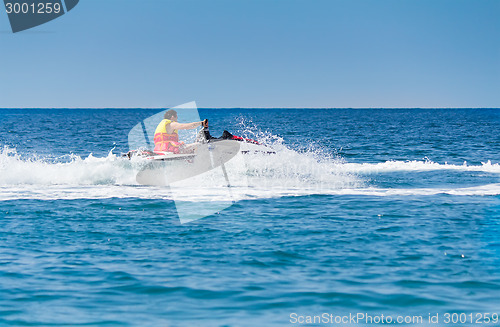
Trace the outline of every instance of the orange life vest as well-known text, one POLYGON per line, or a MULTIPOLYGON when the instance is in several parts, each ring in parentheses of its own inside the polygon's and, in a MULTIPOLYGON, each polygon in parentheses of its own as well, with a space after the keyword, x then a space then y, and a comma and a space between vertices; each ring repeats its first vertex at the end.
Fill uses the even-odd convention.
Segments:
POLYGON ((166 152, 179 153, 180 147, 183 143, 179 141, 178 131, 174 130, 172 134, 167 133, 167 127, 172 121, 167 119, 163 119, 157 127, 155 131, 154 137, 154 141, 155 145, 154 152, 166 152))

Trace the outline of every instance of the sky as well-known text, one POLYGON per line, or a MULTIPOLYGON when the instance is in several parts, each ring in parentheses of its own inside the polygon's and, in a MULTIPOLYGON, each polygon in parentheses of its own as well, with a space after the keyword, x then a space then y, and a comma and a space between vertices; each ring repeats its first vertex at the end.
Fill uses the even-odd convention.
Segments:
POLYGON ((82 0, 72 11, 53 21, 23 32, 12 33, 6 12, 0 12, 0 108, 168 108, 194 100, 201 108, 287 108, 498 108, 500 104, 500 0, 170 0, 82 0))

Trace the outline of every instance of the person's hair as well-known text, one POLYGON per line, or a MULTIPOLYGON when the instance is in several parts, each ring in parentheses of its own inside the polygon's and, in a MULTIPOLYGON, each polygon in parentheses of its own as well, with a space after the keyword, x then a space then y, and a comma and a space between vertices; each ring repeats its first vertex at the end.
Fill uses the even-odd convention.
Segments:
POLYGON ((175 110, 171 109, 167 111, 164 115, 164 119, 170 119, 174 117, 175 116, 177 116, 177 112, 175 110))

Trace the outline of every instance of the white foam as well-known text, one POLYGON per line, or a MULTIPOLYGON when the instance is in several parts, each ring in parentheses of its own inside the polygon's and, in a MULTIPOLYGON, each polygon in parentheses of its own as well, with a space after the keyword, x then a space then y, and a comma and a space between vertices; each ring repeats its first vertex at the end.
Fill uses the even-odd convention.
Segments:
POLYGON ((387 162, 373 164, 369 163, 356 164, 356 163, 344 163, 341 168, 347 171, 355 173, 376 173, 385 172, 408 171, 418 172, 419 171, 428 171, 449 170, 469 172, 477 172, 500 173, 500 166, 498 163, 492 164, 490 160, 484 162, 480 165, 468 165, 466 161, 461 165, 448 164, 448 163, 441 164, 427 160, 423 161, 385 161, 387 162))
POLYGON ((132 166, 129 161, 118 157, 110 151, 107 157, 101 158, 95 157, 91 154, 85 159, 70 154, 70 162, 54 162, 41 158, 22 159, 17 153, 15 149, 5 147, 0 154, 0 186, 15 185, 98 185, 132 184, 135 183, 135 177, 132 173, 132 166))
MULTIPOLYGON (((175 189, 173 194, 169 188, 159 187, 103 186, 87 186, 55 185, 48 187, 37 186, 8 188, 0 186, 0 201, 24 199, 53 200, 98 199, 121 198, 131 198, 155 200, 178 200, 196 202, 208 201, 213 202, 228 202, 227 192, 220 192, 225 190, 225 185, 220 184, 212 187, 186 187, 181 190, 175 189)), ((464 188, 436 188, 394 189, 370 188, 348 189, 337 189, 303 188, 299 189, 287 188, 265 188, 255 187, 245 188, 231 187, 230 191, 233 201, 264 199, 268 198, 292 197, 314 195, 329 195, 338 196, 347 195, 384 197, 389 196, 429 196, 443 194, 458 196, 491 196, 500 195, 500 184, 496 183, 481 186, 464 188)))
MULTIPOLYGON (((318 151, 301 153, 288 149, 280 140, 273 139, 272 146, 276 154, 239 155, 225 165, 231 186, 229 193, 234 200, 256 199, 319 194, 332 195, 369 195, 373 196, 450 194, 451 195, 500 195, 500 184, 491 184, 467 188, 453 187, 436 189, 432 188, 384 189, 368 187, 360 175, 384 172, 403 171, 416 172, 446 170, 500 173, 500 166, 488 161, 478 166, 441 164, 428 161, 391 161, 375 164, 363 164, 347 163, 342 160, 318 151)), ((220 168, 170 186, 172 188, 142 186, 137 184, 135 177, 140 168, 141 163, 128 160, 115 155, 111 150, 106 157, 100 158, 90 155, 86 158, 69 156, 70 160, 61 162, 40 158, 23 159, 14 149, 6 147, 0 152, 0 200, 25 199, 98 199, 107 198, 180 199, 187 201, 227 201, 226 181, 220 168)))

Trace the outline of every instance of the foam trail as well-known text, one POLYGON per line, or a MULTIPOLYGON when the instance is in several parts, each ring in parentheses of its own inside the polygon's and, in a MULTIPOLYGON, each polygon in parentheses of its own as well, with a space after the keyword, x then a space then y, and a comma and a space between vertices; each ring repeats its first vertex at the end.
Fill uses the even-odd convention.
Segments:
MULTIPOLYGON (((301 153, 287 148, 279 138, 269 133, 258 138, 259 141, 273 147, 277 151, 275 155, 256 154, 228 162, 226 168, 232 186, 231 191, 234 200, 247 200, 288 196, 303 196, 319 194, 328 195, 350 195, 393 196, 449 194, 454 195, 500 195, 500 184, 491 184, 472 187, 463 187, 457 186, 446 188, 371 188, 359 175, 402 171, 415 172, 447 170, 470 172, 500 173, 500 166, 489 161, 477 166, 441 164, 428 161, 390 161, 374 164, 347 163, 318 149, 301 153)), ((89 155, 86 159, 71 155, 69 161, 61 162, 40 158, 22 159, 15 149, 5 147, 0 153, 0 200, 25 199, 40 199, 44 200, 65 199, 137 198, 146 199, 174 199, 169 188, 146 187, 137 184, 135 176, 143 163, 128 160, 117 156, 111 151, 106 157, 100 158, 89 155)), ((227 201, 227 196, 220 190, 226 187, 226 180, 217 170, 197 179, 193 178, 175 189, 188 195, 183 200, 190 201, 227 201)))
MULTIPOLYGON (((111 152, 105 158, 98 158, 91 155, 84 159, 75 156, 68 162, 50 162, 42 158, 22 159, 14 149, 5 148, 0 154, 0 186, 41 185, 69 185, 74 186, 81 185, 137 185, 135 175, 143 162, 139 161, 131 161, 117 156, 111 152)), ((360 186, 359 180, 353 175, 339 170, 337 162, 329 160, 318 161, 317 157, 310 153, 298 153, 283 147, 276 149, 278 153, 274 155, 259 154, 246 156, 241 160, 242 153, 238 155, 238 160, 231 160, 227 165, 227 170, 232 176, 232 180, 235 186, 245 186, 249 180, 256 184, 271 187, 278 186, 282 187, 301 188, 309 185, 328 184, 333 187, 338 188, 360 186), (238 183, 242 180, 246 183, 238 183)), ((219 183, 212 178, 205 178, 200 184, 209 186, 219 183)), ((201 186, 197 181, 197 186, 201 186)))
POLYGON ((77 156, 70 156, 70 162, 52 162, 46 159, 40 158, 32 158, 23 160, 17 153, 15 149, 5 147, 0 154, 0 186, 12 185, 90 185, 135 184, 135 177, 132 173, 134 169, 129 161, 118 157, 110 151, 107 157, 102 158, 98 158, 90 154, 87 158, 83 159, 77 156))
MULTIPOLYGON (((271 189, 255 188, 232 188, 232 196, 235 201, 299 196, 322 195, 340 196, 345 195, 368 196, 384 197, 389 196, 428 196, 442 194, 458 196, 495 196, 500 195, 500 183, 474 187, 460 188, 439 188, 393 189, 371 188, 349 189, 317 189, 313 188, 297 189, 289 188, 285 189, 275 188, 271 189)), ((168 188, 120 186, 101 186, 69 187, 58 186, 48 187, 35 186, 28 188, 10 188, 0 187, 0 201, 24 199, 51 200, 97 199, 118 198, 128 198, 158 200, 175 200, 168 188)), ((200 202, 198 201, 228 202, 225 194, 219 192, 222 186, 217 187, 203 188, 185 187, 184 201, 200 202)))
POLYGON ((409 171, 417 172, 420 171, 428 171, 449 170, 469 172, 477 172, 500 173, 500 166, 498 163, 492 164, 489 160, 479 165, 468 165, 465 161, 463 165, 441 164, 430 161, 385 161, 387 162, 373 164, 369 163, 356 164, 356 163, 343 163, 340 168, 346 171, 356 173, 375 173, 386 172, 409 171))

